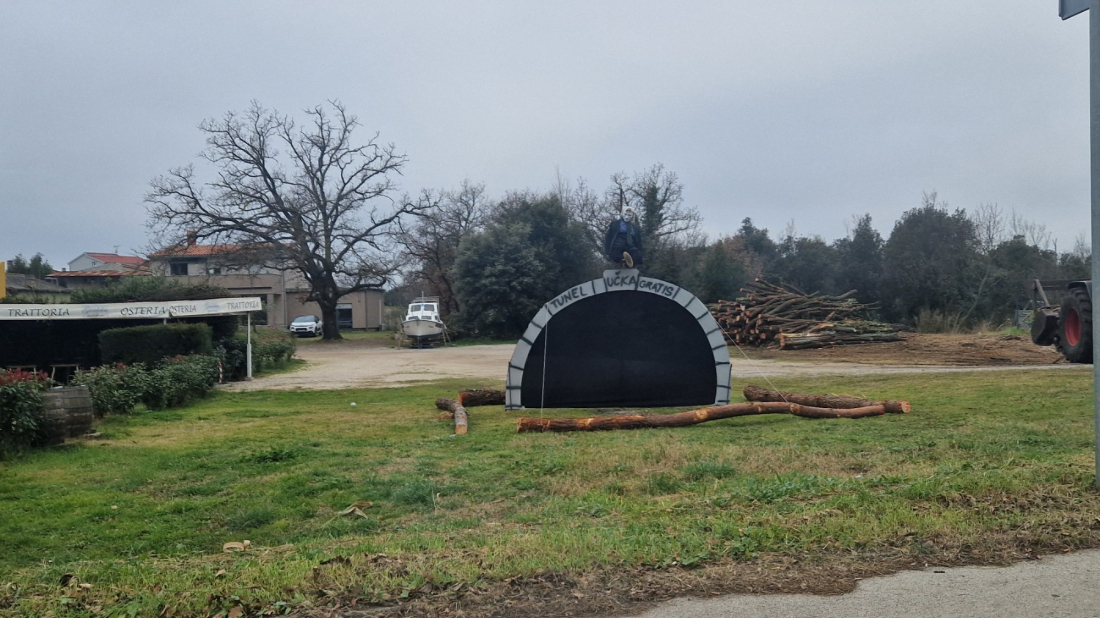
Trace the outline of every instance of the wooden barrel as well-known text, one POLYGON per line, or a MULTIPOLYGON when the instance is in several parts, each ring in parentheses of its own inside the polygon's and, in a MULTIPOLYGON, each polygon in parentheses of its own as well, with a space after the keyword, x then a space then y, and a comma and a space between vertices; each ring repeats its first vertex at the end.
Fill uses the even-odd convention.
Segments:
POLYGON ((67 432, 66 422, 67 416, 64 410, 56 409, 44 409, 38 420, 38 432, 37 444, 41 446, 46 446, 62 444, 65 440, 67 432))
POLYGON ((43 393, 44 413, 44 418, 60 418, 64 428, 63 437, 78 437, 87 433, 91 432, 94 415, 93 405, 91 395, 87 386, 73 386, 67 387, 54 388, 43 393))

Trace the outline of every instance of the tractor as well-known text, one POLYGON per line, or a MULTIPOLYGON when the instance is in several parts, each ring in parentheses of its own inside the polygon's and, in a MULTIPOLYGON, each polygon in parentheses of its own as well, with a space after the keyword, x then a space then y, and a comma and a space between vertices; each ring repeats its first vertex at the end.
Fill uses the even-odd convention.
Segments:
POLYGON ((1076 363, 1093 363, 1092 300, 1092 280, 1046 281, 1035 280, 1032 285, 1033 300, 1035 307, 1031 329, 1031 338, 1034 343, 1041 346, 1056 345, 1068 361, 1076 363), (1047 291, 1052 294, 1061 293, 1061 303, 1056 306, 1049 302, 1047 291))

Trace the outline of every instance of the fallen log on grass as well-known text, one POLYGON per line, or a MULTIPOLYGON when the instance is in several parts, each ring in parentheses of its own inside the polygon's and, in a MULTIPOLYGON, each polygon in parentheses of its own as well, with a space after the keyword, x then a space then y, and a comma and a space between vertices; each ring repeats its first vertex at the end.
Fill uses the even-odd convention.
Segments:
POLYGON ((886 410, 882 405, 877 405, 848 409, 821 408, 797 404, 769 403, 754 403, 731 404, 666 415, 647 415, 635 414, 607 417, 571 418, 520 418, 517 422, 517 432, 559 432, 616 430, 689 426, 711 421, 741 416, 768 414, 788 414, 808 418, 860 418, 885 414, 886 410))
POLYGON ((744 399, 755 402, 776 402, 791 403, 822 408, 845 409, 859 408, 880 405, 884 407, 886 413, 896 414, 909 413, 911 409, 909 401, 889 400, 875 401, 847 395, 827 395, 792 393, 766 389, 752 385, 746 385, 743 390, 744 399))
POLYGON ((472 389, 459 392, 458 396, 458 400, 460 404, 466 407, 470 407, 494 405, 505 405, 505 395, 504 391, 484 389, 472 389))
POLYGON ((463 435, 467 434, 468 424, 468 418, 466 410, 459 401, 449 398, 438 398, 436 401, 437 408, 450 412, 453 416, 454 422, 455 435, 463 435))

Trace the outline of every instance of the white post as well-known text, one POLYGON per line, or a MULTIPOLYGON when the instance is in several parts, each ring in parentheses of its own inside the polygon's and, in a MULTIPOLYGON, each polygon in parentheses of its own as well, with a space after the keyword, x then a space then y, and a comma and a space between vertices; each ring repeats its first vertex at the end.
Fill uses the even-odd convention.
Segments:
POLYGON ((251 332, 251 317, 250 312, 247 315, 246 355, 246 380, 253 380, 252 359, 251 332))
MULTIPOLYGON (((1092 0, 1089 4, 1090 32, 1090 93, 1091 179, 1092 281, 1094 290, 1096 282, 1100 280, 1100 254, 1097 250, 1097 243, 1100 238, 1100 0, 1092 0)), ((1094 426, 1095 483, 1100 487, 1100 363, 1100 357, 1097 353, 1100 348, 1100 339, 1095 330, 1100 314, 1100 307, 1095 298, 1091 298, 1093 313, 1093 404, 1094 426)))
MULTIPOLYGON (((1090 81, 1090 185, 1091 203, 1092 285, 1100 280, 1100 254, 1097 250, 1097 242, 1100 237, 1100 0, 1059 0, 1059 14, 1063 21, 1088 10, 1090 23, 1090 61, 1089 65, 1090 81)), ((1100 339, 1094 329, 1092 334, 1093 352, 1093 393, 1095 484, 1100 488, 1100 339)), ((1092 326, 1100 325, 1100 305, 1092 295, 1093 285, 1089 289, 1093 315, 1092 326)))

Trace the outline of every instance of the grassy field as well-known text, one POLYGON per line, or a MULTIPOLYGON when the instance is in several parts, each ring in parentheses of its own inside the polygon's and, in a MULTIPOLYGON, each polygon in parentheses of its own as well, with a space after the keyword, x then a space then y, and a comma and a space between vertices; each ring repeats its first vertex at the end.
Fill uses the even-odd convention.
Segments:
POLYGON ((911 399, 911 415, 815 421, 784 416, 748 417, 671 430, 560 434, 515 434, 514 415, 497 408, 472 408, 469 436, 456 439, 432 402, 470 383, 352 391, 224 393, 185 409, 110 418, 98 427, 104 438, 35 453, 0 466, 0 616, 107 616, 264 615, 337 602, 380 603, 442 591, 480 590, 552 573, 571 583, 610 569, 666 573, 721 563, 754 564, 777 556, 805 561, 847 557, 862 561, 1001 562, 1027 553, 1100 546, 1100 495, 1093 488, 1091 372, 1076 370, 783 379, 783 389, 911 399), (221 553, 223 542, 251 540, 247 552, 221 553), (357 502, 365 516, 338 513, 357 502))

